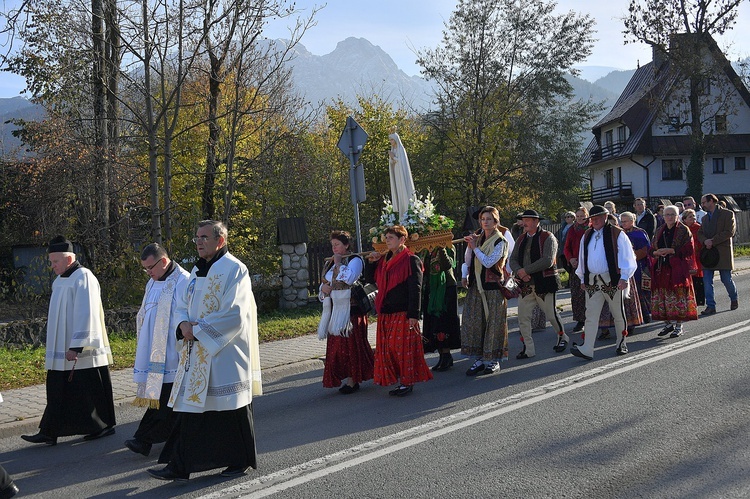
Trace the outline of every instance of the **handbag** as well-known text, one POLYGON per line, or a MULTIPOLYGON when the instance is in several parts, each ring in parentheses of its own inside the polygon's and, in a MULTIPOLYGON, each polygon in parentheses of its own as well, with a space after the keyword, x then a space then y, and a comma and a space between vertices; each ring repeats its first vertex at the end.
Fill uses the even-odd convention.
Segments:
POLYGON ((358 310, 361 314, 368 314, 370 313, 375 314, 375 299, 377 295, 377 286, 374 284, 363 284, 359 282, 352 286, 351 291, 352 303, 358 310))
POLYGON ((514 277, 510 276, 501 287, 501 292, 506 299, 511 299, 516 298, 520 296, 520 287, 514 277))

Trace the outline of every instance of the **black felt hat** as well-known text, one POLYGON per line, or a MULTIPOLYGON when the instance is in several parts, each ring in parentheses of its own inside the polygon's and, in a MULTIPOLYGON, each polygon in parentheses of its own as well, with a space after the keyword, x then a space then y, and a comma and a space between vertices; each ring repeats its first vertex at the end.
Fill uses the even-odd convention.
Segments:
POLYGON ((706 268, 714 268, 719 263, 720 257, 719 251, 716 247, 706 248, 704 247, 700 253, 699 259, 702 266, 706 268))
POLYGON ((49 242, 47 252, 50 253, 66 252, 70 253, 74 253, 73 244, 62 235, 58 235, 49 242))
POLYGON ((523 212, 518 214, 516 218, 519 220, 525 218, 530 218, 543 219, 543 217, 539 215, 540 214, 536 211, 532 209, 528 209, 523 212))
POLYGON ((594 205, 589 211, 589 215, 587 219, 588 219, 595 216, 602 215, 608 215, 610 212, 604 206, 598 205, 594 205))

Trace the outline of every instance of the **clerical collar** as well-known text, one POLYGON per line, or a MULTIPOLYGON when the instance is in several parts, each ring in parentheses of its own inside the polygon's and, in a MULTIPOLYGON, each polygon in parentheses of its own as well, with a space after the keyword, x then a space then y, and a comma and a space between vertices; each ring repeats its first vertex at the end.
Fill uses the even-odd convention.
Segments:
POLYGON ((164 273, 158 280, 159 281, 165 281, 169 276, 175 269, 176 267, 176 263, 175 265, 174 261, 170 260, 170 262, 164 273))
POLYGON ((65 272, 59 276, 65 278, 69 277, 77 270, 82 267, 80 263, 76 260, 71 265, 65 272))
POLYGON ((207 274, 210 268, 214 263, 225 255, 228 251, 228 247, 225 246, 217 250, 217 252, 214 256, 210 261, 206 261, 205 259, 201 258, 196 262, 196 266, 198 269, 196 276, 200 277, 205 277, 207 274))

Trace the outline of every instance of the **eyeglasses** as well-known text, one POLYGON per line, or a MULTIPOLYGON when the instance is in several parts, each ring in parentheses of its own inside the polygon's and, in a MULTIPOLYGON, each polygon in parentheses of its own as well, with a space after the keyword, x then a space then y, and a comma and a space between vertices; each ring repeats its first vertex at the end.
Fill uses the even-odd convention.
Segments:
POLYGON ((192 242, 197 244, 200 241, 204 243, 208 241, 210 239, 215 239, 215 237, 207 236, 203 235, 205 236, 197 236, 193 238, 192 237, 192 242))
POLYGON ((161 263, 161 259, 159 259, 153 264, 142 269, 145 273, 147 273, 154 269, 154 267, 160 263, 161 263))

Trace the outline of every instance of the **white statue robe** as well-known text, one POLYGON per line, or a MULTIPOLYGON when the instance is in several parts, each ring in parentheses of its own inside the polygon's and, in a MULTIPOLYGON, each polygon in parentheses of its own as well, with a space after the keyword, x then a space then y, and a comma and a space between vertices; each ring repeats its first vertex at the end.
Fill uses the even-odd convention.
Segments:
POLYGON ((171 395, 168 405, 178 412, 199 413, 207 411, 222 411, 235 410, 250 404, 253 396, 262 394, 261 372, 258 342, 257 309, 251 287, 251 281, 246 266, 231 254, 227 253, 213 263, 205 277, 197 277, 197 267, 192 270, 185 291, 178 296, 175 324, 179 324, 183 321, 198 322, 193 328, 193 333, 197 341, 179 340, 180 360, 171 395))
POLYGON ((104 315, 98 281, 91 271, 83 267, 79 267, 68 277, 58 276, 53 283, 49 309, 47 329, 45 366, 46 370, 61 371, 71 370, 74 361, 67 361, 64 356, 68 350, 74 348, 83 348, 75 365, 77 370, 106 366, 112 363, 111 351, 105 327, 104 315))
POLYGON ((137 343, 133 378, 137 386, 135 405, 157 408, 163 383, 173 383, 177 370, 179 357, 176 345, 176 334, 177 324, 175 320, 177 297, 185 291, 189 273, 174 262, 174 269, 164 280, 158 281, 151 279, 147 283, 142 303, 137 315, 137 343))
POLYGON ((394 209, 399 213, 399 217, 403 217, 408 209, 410 201, 415 194, 415 188, 412 177, 408 156, 398 134, 394 133, 389 135, 389 139, 395 140, 395 147, 392 147, 389 156, 389 173, 391 193, 391 199, 394 209))

